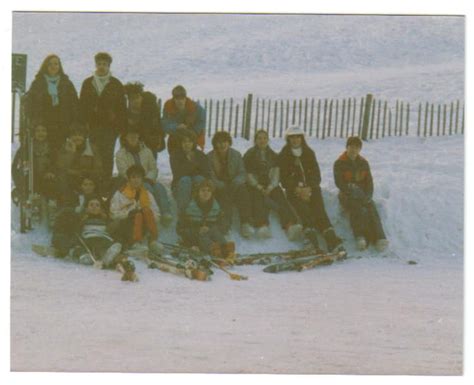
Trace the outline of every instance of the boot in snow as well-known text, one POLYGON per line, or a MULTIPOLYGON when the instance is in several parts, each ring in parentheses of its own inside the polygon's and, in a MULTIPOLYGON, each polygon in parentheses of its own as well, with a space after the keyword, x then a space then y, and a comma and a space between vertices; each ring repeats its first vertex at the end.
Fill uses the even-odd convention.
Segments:
POLYGON ((305 229, 304 234, 305 239, 309 241, 312 247, 317 253, 321 253, 323 252, 319 246, 318 238, 317 235, 317 231, 313 228, 309 228, 305 229))
POLYGON ((389 241, 386 239, 380 239, 376 241, 375 247, 378 252, 382 252, 383 251, 388 247, 389 241))
POLYGON ((288 240, 293 241, 295 241, 299 239, 303 236, 303 226, 300 224, 293 224, 289 226, 286 232, 287 234, 288 240))
POLYGON ((326 242, 329 253, 337 249, 343 248, 342 245, 342 239, 337 236, 334 231, 332 227, 330 227, 323 232, 323 236, 326 242))
POLYGON ((150 252, 156 255, 160 255, 163 254, 164 250, 164 248, 162 244, 154 240, 155 241, 151 241, 148 246, 150 252))
POLYGON ((360 236, 362 237, 357 237, 356 242, 357 249, 360 251, 365 250, 367 247, 367 243, 364 237, 360 236))
POLYGON ((256 233, 257 238, 262 239, 267 239, 272 237, 271 231, 269 227, 267 226, 263 226, 259 228, 258 229, 256 233))
POLYGON ((103 262, 105 267, 108 267, 112 265, 116 257, 118 256, 122 249, 122 245, 119 243, 114 243, 109 247, 105 253, 103 258, 103 262))
POLYGON ((254 234, 254 228, 248 223, 244 223, 241 227, 241 236, 244 238, 251 238, 254 234))

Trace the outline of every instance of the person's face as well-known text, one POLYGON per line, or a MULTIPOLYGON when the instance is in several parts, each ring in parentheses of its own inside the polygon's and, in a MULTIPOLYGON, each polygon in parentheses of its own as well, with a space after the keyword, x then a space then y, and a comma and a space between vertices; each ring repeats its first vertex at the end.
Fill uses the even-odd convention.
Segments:
POLYGON ((89 179, 84 179, 81 184, 81 189, 84 195, 89 195, 95 192, 95 185, 93 181, 89 179))
POLYGON ((41 125, 37 125, 35 129, 35 139, 40 142, 46 140, 47 136, 47 128, 41 125))
POLYGON ((143 184, 143 179, 141 175, 132 175, 129 180, 130 186, 133 188, 138 189, 136 188, 141 188, 143 184))
POLYGON ((93 199, 89 201, 87 205, 86 212, 89 214, 96 215, 100 214, 102 210, 101 207, 99 200, 95 199, 93 199))
POLYGON ((289 136, 289 142, 291 147, 293 148, 297 148, 301 147, 302 143, 302 136, 300 135, 293 135, 289 136))
POLYGON ((140 93, 136 94, 133 94, 129 96, 129 101, 130 107, 134 110, 140 110, 142 105, 143 97, 140 93))
POLYGON ((193 141, 186 137, 182 139, 181 144, 182 148, 185 153, 188 153, 192 151, 194 146, 194 145, 193 141))
POLYGON ((178 98, 174 98, 174 101, 175 105, 179 111, 180 111, 184 110, 185 106, 186 98, 184 97, 180 97, 178 98))
POLYGON ((350 159, 354 159, 360 154, 361 148, 360 146, 354 144, 347 146, 347 154, 350 159))
POLYGON ((99 76, 104 76, 108 74, 110 68, 110 64, 105 60, 100 60, 96 62, 96 74, 99 76))
POLYGON ((212 192, 210 188, 208 187, 203 187, 199 189, 199 193, 198 194, 200 202, 208 202, 212 197, 212 192))
POLYGON ((49 61, 48 63, 47 70, 49 76, 56 76, 59 72, 59 67, 60 69, 59 63, 59 59, 56 57, 52 57, 49 61))
POLYGON ((82 146, 84 144, 85 140, 84 136, 80 135, 74 135, 70 137, 71 141, 75 144, 76 148, 82 146))
POLYGON ((266 133, 259 133, 256 138, 255 142, 258 148, 263 149, 265 149, 267 146, 269 141, 268 136, 266 133))
POLYGON ((139 142, 139 134, 137 133, 128 133, 126 136, 126 140, 128 144, 132 147, 134 147, 138 146, 139 142))
POLYGON ((223 155, 226 154, 230 147, 230 143, 227 141, 216 142, 216 148, 218 152, 219 153, 223 155))

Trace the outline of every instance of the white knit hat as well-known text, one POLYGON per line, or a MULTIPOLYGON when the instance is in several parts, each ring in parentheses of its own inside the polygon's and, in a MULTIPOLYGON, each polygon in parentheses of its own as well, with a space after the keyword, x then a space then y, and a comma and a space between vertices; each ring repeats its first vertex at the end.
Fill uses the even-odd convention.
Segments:
POLYGON ((288 128, 287 129, 285 133, 285 139, 289 138, 288 137, 288 136, 299 135, 303 135, 301 136, 305 137, 305 132, 300 127, 295 125, 296 126, 291 126, 288 128))

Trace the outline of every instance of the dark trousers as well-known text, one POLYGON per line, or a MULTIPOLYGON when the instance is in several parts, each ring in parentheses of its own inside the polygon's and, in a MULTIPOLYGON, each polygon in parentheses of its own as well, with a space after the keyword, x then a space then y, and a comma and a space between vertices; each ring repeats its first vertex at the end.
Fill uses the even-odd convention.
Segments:
POLYGON ((216 198, 222 209, 223 212, 222 227, 225 234, 230 230, 232 222, 232 214, 234 205, 236 206, 239 214, 240 224, 249 223, 251 222, 251 207, 249 191, 246 184, 240 184, 238 185, 229 183, 222 189, 218 189, 216 192, 216 198))
POLYGON ((134 217, 128 217, 127 218, 113 221, 110 225, 109 231, 112 237, 119 242, 124 246, 124 248, 130 247, 133 243, 134 217))
POLYGON ((320 187, 318 186, 317 188, 313 188, 309 202, 306 202, 297 197, 292 193, 288 194, 288 200, 292 206, 293 206, 301 220, 304 228, 314 228, 322 232, 331 227, 332 227, 331 223, 326 212, 320 187))
POLYGON ((90 137, 92 143, 94 143, 97 148, 98 153, 97 155, 101 157, 103 168, 103 174, 106 183, 112 177, 114 160, 114 153, 115 145, 117 137, 117 132, 112 129, 108 128, 106 129, 96 129, 97 132, 91 133, 90 137))
POLYGON ((204 234, 199 234, 199 228, 197 227, 189 228, 191 227, 184 228, 180 231, 180 235, 182 238, 186 246, 190 247, 194 246, 198 246, 201 251, 205 253, 210 253, 212 243, 217 243, 221 245, 226 243, 225 238, 220 228, 216 225, 210 227, 208 232, 204 234))
POLYGON ((77 236, 79 229, 80 219, 78 214, 76 214, 72 208, 65 208, 60 211, 57 216, 55 222, 51 242, 52 246, 57 250, 58 256, 63 257, 67 255, 70 249, 77 245, 79 242, 77 236))
POLYGON ((266 196, 260 191, 253 187, 249 187, 249 192, 251 204, 251 208, 253 223, 254 227, 260 227, 265 225, 269 225, 269 214, 271 209, 277 211, 282 228, 286 228, 291 224, 295 224, 297 221, 296 215, 288 202, 282 189, 278 186, 272 190, 268 196, 266 196))
MULTIPOLYGON (((106 238, 96 237, 92 237, 94 238, 82 239, 92 253, 94 259, 102 259, 108 249, 113 243, 112 241, 106 238)), ((79 248, 75 249, 73 257, 78 258, 82 255, 88 253, 88 250, 79 242, 79 248)))
POLYGON ((352 199, 346 195, 340 193, 339 198, 340 202, 344 209, 348 211, 352 230, 355 237, 364 237, 369 243, 373 243, 380 239, 384 239, 385 235, 381 221, 375 203, 371 200, 368 202, 358 199, 352 199))

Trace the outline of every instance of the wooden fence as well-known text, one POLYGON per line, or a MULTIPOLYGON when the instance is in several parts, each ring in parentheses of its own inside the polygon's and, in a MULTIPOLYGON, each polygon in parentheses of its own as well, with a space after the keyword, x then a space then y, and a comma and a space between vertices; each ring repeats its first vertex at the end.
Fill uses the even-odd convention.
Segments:
POLYGON ((271 137, 283 137, 286 128, 292 125, 299 125, 309 137, 325 138, 330 137, 345 138, 349 136, 357 135, 366 140, 382 138, 386 136, 434 136, 460 134, 464 134, 464 104, 458 100, 443 104, 425 103, 412 104, 399 100, 391 104, 385 100, 375 98, 370 94, 360 98, 320 99, 311 98, 287 100, 256 99, 250 93, 244 100, 237 100, 232 98, 223 100, 207 99, 199 101, 206 111, 206 132, 209 137, 217 131, 227 131, 234 137, 252 138, 255 131, 259 129, 265 129, 271 137))

